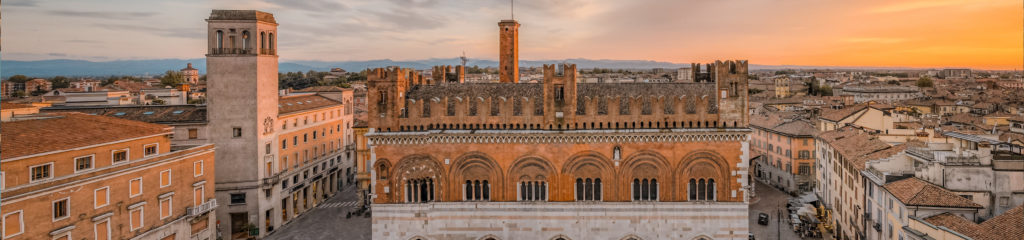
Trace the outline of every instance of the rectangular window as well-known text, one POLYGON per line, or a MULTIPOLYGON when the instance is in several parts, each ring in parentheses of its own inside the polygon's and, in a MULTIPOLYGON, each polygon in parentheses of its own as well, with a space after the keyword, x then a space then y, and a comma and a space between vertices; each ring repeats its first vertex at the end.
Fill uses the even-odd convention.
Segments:
POLYGON ((297 146, 298 141, 297 140, 297 136, 293 136, 293 146, 297 146))
POLYGON ((110 240, 110 234, 109 219, 106 219, 100 222, 99 222, 94 225, 95 239, 98 240, 110 240))
POLYGON ((104 187, 102 188, 96 189, 94 192, 94 209, 106 206, 109 204, 109 187, 104 187))
POLYGON ((232 130, 232 135, 234 138, 238 138, 242 137, 242 129, 239 127, 234 127, 232 130))
POLYGON ((130 210, 130 230, 133 231, 142 228, 144 223, 143 218, 144 205, 130 210))
POLYGON ((143 190, 142 180, 141 176, 140 178, 132 179, 129 184, 130 197, 135 197, 141 195, 143 190))
POLYGON ((94 155, 89 155, 91 156, 87 156, 79 157, 75 158, 75 172, 92 169, 93 167, 94 159, 94 155))
POLYGON ((281 144, 281 148, 283 149, 287 149, 287 139, 283 139, 285 140, 282 140, 281 144))
POLYGON ((129 149, 125 148, 127 149, 116 150, 112 151, 112 164, 116 164, 126 162, 128 159, 129 149))
POLYGON ((190 128, 189 130, 188 128, 188 139, 197 139, 198 137, 198 130, 194 128, 190 128))
POLYGON ((230 194, 230 198, 231 204, 245 204, 246 202, 246 195, 243 193, 238 193, 234 194, 230 194))
POLYGON ((160 219, 164 219, 171 216, 172 214, 172 198, 168 197, 167 198, 161 199, 159 203, 160 211, 160 219))
POLYGON ((13 212, 8 213, 3 216, 3 237, 7 238, 15 236, 22 234, 24 229, 22 211, 18 210, 13 212))
POLYGON ((158 144, 150 144, 144 146, 144 156, 149 156, 156 155, 158 152, 158 144))
POLYGON ((203 175, 204 173, 204 161, 202 160, 200 160, 193 163, 194 173, 194 177, 198 177, 203 175))
POLYGON ((204 186, 199 186, 194 188, 194 206, 196 206, 200 205, 205 202, 205 195, 204 186))
POLYGON ((38 181, 43 180, 50 179, 52 176, 52 171, 53 163, 45 163, 47 164, 38 165, 30 167, 30 171, 31 173, 30 178, 30 182, 38 181))
POLYGON ((163 188, 171 185, 171 170, 165 170, 160 173, 160 187, 163 188))
POLYGON ((65 198, 52 202, 53 221, 63 220, 69 216, 69 198, 65 198))

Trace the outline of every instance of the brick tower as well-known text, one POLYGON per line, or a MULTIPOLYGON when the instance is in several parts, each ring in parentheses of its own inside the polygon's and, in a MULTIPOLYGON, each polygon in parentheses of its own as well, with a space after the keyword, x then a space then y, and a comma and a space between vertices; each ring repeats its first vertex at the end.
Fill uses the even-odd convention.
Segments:
POLYGON ((499 48, 500 68, 500 83, 518 83, 519 79, 518 66, 518 29, 520 25, 516 20, 503 20, 498 23, 500 32, 500 44, 499 48))

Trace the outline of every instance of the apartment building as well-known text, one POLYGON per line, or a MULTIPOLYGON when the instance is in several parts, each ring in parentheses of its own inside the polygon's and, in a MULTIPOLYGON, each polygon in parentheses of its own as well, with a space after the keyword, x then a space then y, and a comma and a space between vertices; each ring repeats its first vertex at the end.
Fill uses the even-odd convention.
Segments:
POLYGON ((754 174, 768 184, 787 192, 794 193, 812 190, 815 182, 814 173, 814 161, 815 141, 814 137, 818 132, 812 123, 802 120, 786 120, 774 115, 768 115, 758 116, 751 116, 751 124, 753 131, 750 148, 753 154, 762 156, 754 165, 754 174))
POLYGON ((210 145, 188 146, 172 146, 169 136, 173 133, 170 126, 78 113, 53 113, 3 123, 2 160, 3 200, 0 206, 3 239, 103 239, 216 239, 214 231, 217 220, 214 210, 218 205, 214 195, 214 147, 210 145))
POLYGON ((278 85, 277 24, 272 14, 253 10, 213 10, 207 20, 208 35, 207 74, 208 125, 209 141, 217 145, 217 198, 225 204, 218 210, 219 218, 223 220, 219 230, 224 239, 262 238, 323 201, 327 196, 334 193, 354 175, 352 160, 354 153, 352 133, 352 90, 326 93, 280 94, 278 85))
POLYGON ((864 180, 860 172, 865 170, 865 162, 872 159, 885 158, 904 150, 904 144, 893 147, 861 129, 849 126, 834 130, 823 132, 817 136, 815 143, 817 152, 815 177, 817 182, 814 189, 815 194, 821 199, 823 210, 829 218, 823 223, 833 227, 835 236, 839 239, 863 239, 864 224, 862 220, 864 211, 864 180))

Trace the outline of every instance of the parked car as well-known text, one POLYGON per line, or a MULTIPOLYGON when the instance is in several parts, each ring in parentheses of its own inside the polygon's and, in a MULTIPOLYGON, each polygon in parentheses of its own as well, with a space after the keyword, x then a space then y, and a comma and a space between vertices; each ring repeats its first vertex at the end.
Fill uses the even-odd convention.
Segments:
POLYGON ((763 225, 768 225, 769 219, 769 215, 765 213, 759 213, 758 220, 758 224, 763 225))

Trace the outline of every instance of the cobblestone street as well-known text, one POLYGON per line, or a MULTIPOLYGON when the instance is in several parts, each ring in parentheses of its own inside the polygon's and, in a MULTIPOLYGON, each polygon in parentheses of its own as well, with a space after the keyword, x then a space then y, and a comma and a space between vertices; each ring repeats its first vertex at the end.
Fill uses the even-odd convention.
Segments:
POLYGON ((346 218, 346 213, 357 210, 357 186, 353 184, 318 206, 289 223, 266 238, 270 240, 354 240, 369 240, 371 232, 371 221, 369 217, 359 216, 352 216, 352 218, 346 218))

